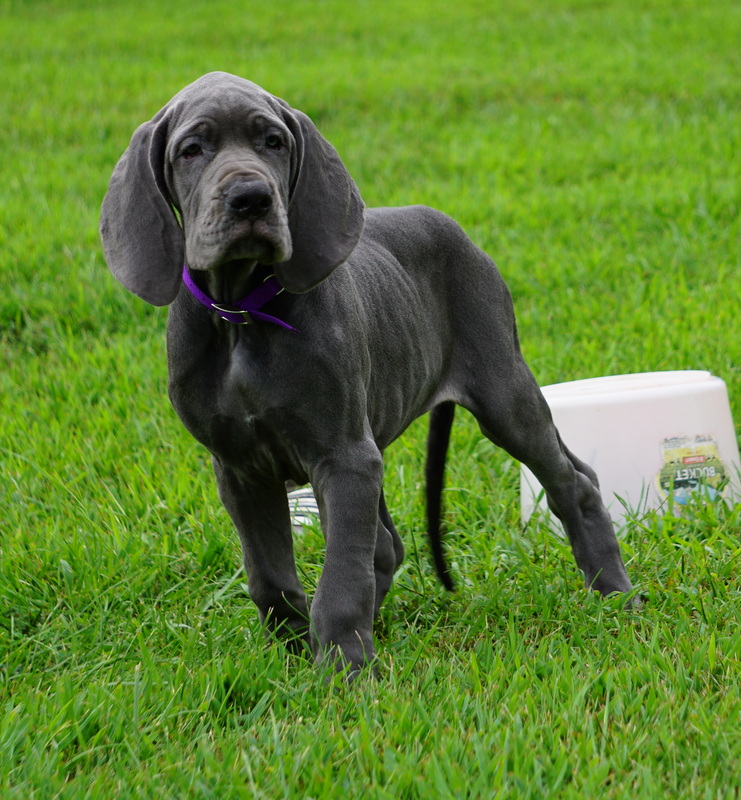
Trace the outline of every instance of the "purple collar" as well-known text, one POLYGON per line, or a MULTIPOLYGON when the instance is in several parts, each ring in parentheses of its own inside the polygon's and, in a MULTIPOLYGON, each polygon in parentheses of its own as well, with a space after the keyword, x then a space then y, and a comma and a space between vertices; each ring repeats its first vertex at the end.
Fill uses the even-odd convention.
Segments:
POLYGON ((215 311, 226 321, 237 324, 248 324, 256 321, 273 323, 291 331, 297 330, 281 320, 260 311, 263 306, 283 290, 276 277, 271 276, 244 298, 231 305, 220 305, 216 303, 196 285, 188 268, 184 263, 182 276, 184 284, 193 296, 204 306, 215 311))

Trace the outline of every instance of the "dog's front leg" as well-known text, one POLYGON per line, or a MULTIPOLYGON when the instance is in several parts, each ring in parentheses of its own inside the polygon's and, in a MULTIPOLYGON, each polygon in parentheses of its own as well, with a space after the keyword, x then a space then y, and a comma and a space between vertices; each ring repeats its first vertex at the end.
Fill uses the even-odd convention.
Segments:
POLYGON ((372 633, 376 593, 375 559, 383 469, 381 455, 373 441, 365 441, 339 454, 323 459, 313 472, 312 483, 317 496, 326 544, 325 563, 311 608, 311 638, 313 650, 319 663, 330 660, 338 670, 349 668, 352 675, 374 659, 375 655, 372 633))
POLYGON ((261 620, 269 630, 286 638, 289 645, 296 645, 308 637, 308 603, 297 575, 294 557, 291 525, 285 485, 282 481, 269 481, 256 479, 230 468, 214 457, 213 464, 221 499, 236 527, 240 537, 250 596, 258 608, 261 620))

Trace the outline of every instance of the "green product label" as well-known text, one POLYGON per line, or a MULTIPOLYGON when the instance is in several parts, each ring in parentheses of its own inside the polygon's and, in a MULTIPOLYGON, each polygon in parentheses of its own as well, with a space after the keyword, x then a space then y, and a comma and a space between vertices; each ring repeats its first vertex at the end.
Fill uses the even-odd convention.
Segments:
POLYGON ((720 458, 716 441, 712 437, 701 435, 696 436, 674 437, 663 440, 662 444, 663 466, 657 476, 657 488, 666 496, 672 494, 675 501, 681 504, 687 503, 693 495, 698 493, 713 500, 721 494, 726 481, 726 470, 720 458))

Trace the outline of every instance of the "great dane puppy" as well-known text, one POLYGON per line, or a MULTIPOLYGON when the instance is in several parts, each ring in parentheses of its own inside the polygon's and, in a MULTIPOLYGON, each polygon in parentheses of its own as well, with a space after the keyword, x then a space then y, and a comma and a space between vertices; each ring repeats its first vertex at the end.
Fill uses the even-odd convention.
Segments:
POLYGON ((542 394, 520 352, 510 295, 493 261, 446 215, 423 206, 365 209, 356 186, 335 150, 305 115, 251 82, 229 74, 211 72, 183 89, 135 133, 114 171, 102 206, 101 231, 106 260, 116 279, 151 305, 170 305, 167 333, 170 399, 187 429, 211 452, 220 496, 240 535, 250 594, 265 624, 276 633, 309 639, 316 659, 355 672, 375 658, 372 624, 403 555, 403 546, 387 510, 383 493, 383 451, 417 417, 433 409, 433 443, 437 425, 444 439, 456 403, 473 413, 485 436, 530 467, 546 490, 550 506, 563 525, 587 585, 605 595, 632 590, 610 519, 602 503, 595 474, 563 445, 542 394), (326 542, 325 565, 310 607, 296 573, 285 481, 313 486, 326 542))

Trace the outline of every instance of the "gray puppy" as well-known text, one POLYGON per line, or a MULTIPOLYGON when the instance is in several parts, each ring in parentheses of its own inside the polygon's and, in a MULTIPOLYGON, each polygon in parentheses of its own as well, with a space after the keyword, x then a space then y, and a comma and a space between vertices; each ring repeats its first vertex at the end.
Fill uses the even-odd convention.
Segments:
POLYGON ((436 539, 441 475, 454 403, 469 409, 487 437, 530 468, 545 488, 551 508, 563 524, 587 585, 605 594, 632 590, 608 514, 602 503, 595 474, 563 445, 537 383, 521 356, 510 295, 492 260, 473 244, 453 220, 425 206, 365 209, 356 186, 333 148, 305 115, 251 82, 226 73, 210 73, 185 88, 136 132, 116 167, 102 207, 101 232, 107 262, 116 278, 128 289, 154 305, 170 304, 167 334, 170 399, 186 427, 211 453, 220 496, 240 535, 251 596, 267 626, 278 633, 309 638, 315 657, 355 671, 375 658, 372 625, 404 551, 383 499, 383 451, 415 418, 433 409, 430 458, 432 535, 442 578, 449 584, 436 539), (325 564, 310 608, 296 573, 285 485, 286 480, 313 485, 327 546, 325 564))

